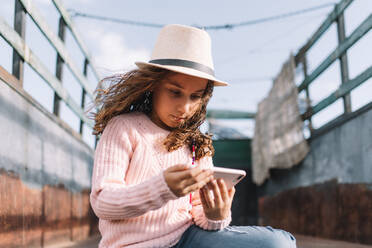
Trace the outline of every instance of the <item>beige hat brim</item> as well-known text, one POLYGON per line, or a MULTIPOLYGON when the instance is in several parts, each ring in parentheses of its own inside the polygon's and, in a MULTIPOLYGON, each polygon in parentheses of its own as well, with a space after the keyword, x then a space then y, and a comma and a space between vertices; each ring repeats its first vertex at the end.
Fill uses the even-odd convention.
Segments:
POLYGON ((142 62, 139 61, 134 63, 140 68, 142 68, 148 66, 153 66, 159 68, 168 69, 168 70, 181 73, 197 77, 211 80, 214 82, 214 86, 226 86, 230 85, 227 82, 221 81, 217 79, 213 76, 194 69, 180 66, 165 65, 161 65, 152 63, 142 62))

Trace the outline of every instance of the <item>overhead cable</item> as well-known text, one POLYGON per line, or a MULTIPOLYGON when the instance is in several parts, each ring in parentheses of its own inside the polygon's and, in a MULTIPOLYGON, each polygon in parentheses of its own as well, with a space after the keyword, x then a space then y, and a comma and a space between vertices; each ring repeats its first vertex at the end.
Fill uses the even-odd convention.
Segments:
MULTIPOLYGON (((204 26, 200 25, 191 25, 205 30, 215 30, 228 29, 230 30, 234 28, 259 24, 267 22, 270 22, 286 18, 293 16, 299 15, 310 12, 336 5, 334 3, 328 3, 316 6, 291 12, 289 12, 278 15, 267 17, 236 23, 217 25, 204 26)), ((143 22, 135 21, 131 20, 108 17, 89 14, 81 12, 72 9, 68 9, 72 17, 81 17, 98 20, 107 21, 129 25, 141 26, 148 27, 157 28, 161 28, 166 24, 162 24, 143 22)))

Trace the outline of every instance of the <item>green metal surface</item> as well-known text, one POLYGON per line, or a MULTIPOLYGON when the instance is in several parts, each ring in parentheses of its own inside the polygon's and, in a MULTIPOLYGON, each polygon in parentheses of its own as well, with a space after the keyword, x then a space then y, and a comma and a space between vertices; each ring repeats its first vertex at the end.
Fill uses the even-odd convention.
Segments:
POLYGON ((251 169, 251 139, 240 139, 238 140, 214 140, 213 145, 215 149, 215 154, 213 158, 214 165, 216 166, 233 168, 246 169, 251 169))
POLYGON ((241 111, 223 110, 209 110, 208 109, 206 118, 223 119, 254 119, 255 117, 255 113, 241 111))

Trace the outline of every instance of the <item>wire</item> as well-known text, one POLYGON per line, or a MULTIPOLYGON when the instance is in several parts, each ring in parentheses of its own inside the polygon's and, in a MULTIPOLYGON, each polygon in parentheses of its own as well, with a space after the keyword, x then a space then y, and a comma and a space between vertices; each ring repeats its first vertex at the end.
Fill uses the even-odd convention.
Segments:
POLYGON ((116 22, 118 23, 131 25, 142 26, 148 27, 161 28, 165 25, 161 24, 157 24, 151 23, 140 22, 129 20, 115 18, 100 16, 88 14, 76 11, 72 9, 67 10, 71 13, 71 17, 82 17, 99 20, 105 21, 116 22))
POLYGON ((265 53, 270 54, 278 52, 287 52, 291 50, 293 48, 286 48, 282 47, 272 48, 271 50, 263 48, 273 43, 273 41, 277 42, 283 38, 287 38, 300 28, 302 28, 309 24, 311 24, 308 19, 313 19, 316 17, 324 16, 327 13, 321 13, 323 14, 319 14, 312 16, 311 16, 304 21, 279 34, 274 36, 263 42, 261 42, 260 46, 255 48, 252 48, 243 53, 238 54, 240 55, 231 56, 222 60, 219 63, 219 65, 230 63, 240 58, 240 59, 245 58, 249 55, 258 54, 260 55, 265 53))
POLYGON ((243 22, 234 24, 230 24, 211 26, 207 26, 201 27, 197 26, 197 27, 207 29, 216 29, 214 30, 221 29, 231 29, 237 27, 253 25, 273 21, 280 19, 282 19, 293 16, 302 14, 331 6, 335 6, 335 3, 328 3, 322 5, 316 6, 309 8, 298 10, 299 11, 290 12, 274 16, 257 19, 243 22))
MULTIPOLYGON (((286 13, 278 15, 251 20, 238 23, 218 25, 207 26, 193 25, 192 26, 200 28, 206 30, 213 30, 228 29, 230 30, 237 27, 256 25, 257 24, 274 21, 280 19, 282 19, 297 15, 300 15, 305 13, 314 11, 331 6, 335 6, 335 3, 327 3, 320 5, 316 6, 291 12, 286 13)), ((99 20, 106 21, 114 22, 123 24, 139 26, 158 28, 162 28, 165 24, 161 24, 142 22, 134 21, 125 19, 121 19, 94 15, 80 12, 72 9, 68 9, 72 17, 81 17, 99 20)))
POLYGON ((233 78, 227 79, 225 80, 231 82, 235 82, 236 83, 231 83, 231 85, 235 86, 237 85, 251 83, 267 82, 271 82, 270 83, 274 80, 275 77, 242 77, 240 78, 233 78))

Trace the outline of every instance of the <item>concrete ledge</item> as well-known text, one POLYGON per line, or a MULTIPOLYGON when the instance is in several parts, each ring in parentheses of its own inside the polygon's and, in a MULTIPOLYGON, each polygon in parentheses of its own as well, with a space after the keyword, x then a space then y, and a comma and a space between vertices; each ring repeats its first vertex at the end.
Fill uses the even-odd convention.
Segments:
POLYGON ((87 248, 94 248, 98 247, 99 242, 101 238, 101 236, 100 235, 96 235, 91 237, 83 241, 75 242, 65 242, 47 246, 44 247, 46 248, 87 248))
MULTIPOLYGON (((372 248, 372 246, 353 243, 335 240, 325 239, 295 234, 297 241, 297 247, 300 248, 372 248)), ((97 247, 101 238, 100 234, 87 239, 83 241, 77 242, 66 242, 53 245, 45 246, 47 248, 92 248, 97 247)))
POLYGON ((360 244, 341 241, 335 240, 326 239, 307 236, 296 234, 293 235, 296 237, 297 243, 297 247, 300 248, 372 248, 372 246, 368 245, 364 245, 360 244))

